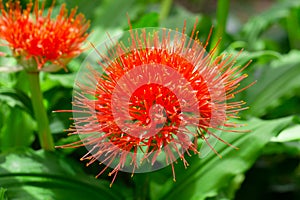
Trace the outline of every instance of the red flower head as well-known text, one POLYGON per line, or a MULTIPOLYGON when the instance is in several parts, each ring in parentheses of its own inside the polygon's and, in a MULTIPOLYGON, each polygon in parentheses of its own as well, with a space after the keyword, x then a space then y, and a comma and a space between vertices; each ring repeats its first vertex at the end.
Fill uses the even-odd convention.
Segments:
MULTIPOLYGON (((121 38, 110 38, 108 42, 94 49, 99 58, 97 63, 92 60, 96 54, 91 54, 83 65, 83 72, 78 74, 78 88, 73 100, 74 127, 70 127, 71 134, 77 134, 81 137, 81 141, 66 145, 60 147, 73 147, 86 146, 89 150, 82 160, 89 159, 88 165, 97 160, 107 165, 97 176, 101 175, 108 167, 115 168, 108 175, 114 175, 112 182, 114 181, 118 171, 139 172, 152 171, 170 164, 175 178, 173 163, 180 158, 185 166, 189 165, 183 156, 191 152, 198 153, 198 138, 202 139, 217 153, 207 139, 207 136, 211 136, 229 145, 226 141, 222 140, 213 130, 220 130, 223 126, 230 127, 235 126, 227 121, 235 117, 242 108, 243 102, 226 102, 234 97, 240 82, 245 78, 247 74, 242 74, 243 68, 233 65, 235 59, 230 56, 226 58, 218 57, 214 61, 211 57, 214 51, 206 53, 205 49, 207 42, 203 47, 199 41, 185 36, 185 25, 182 33, 165 29, 132 29, 124 33, 121 38)), ((196 24, 192 36, 195 35, 196 24)))
POLYGON ((43 16, 44 8, 44 3, 40 10, 38 6, 38 0, 35 1, 33 15, 29 14, 33 8, 33 3, 28 3, 26 9, 22 10, 21 6, 19 1, 6 3, 6 9, 3 5, 2 0, 0 0, 1 11, 2 15, 0 17, 0 38, 7 41, 7 44, 13 51, 14 56, 20 59, 21 64, 26 65, 23 67, 31 67, 33 71, 37 68, 40 70, 44 65, 48 61, 54 64, 64 67, 69 60, 82 52, 80 45, 85 40, 88 35, 86 32, 89 26, 89 24, 81 14, 76 15, 76 9, 72 9, 71 13, 67 17, 67 10, 63 4, 58 15, 55 19, 51 18, 53 6, 50 7, 47 15, 43 16))

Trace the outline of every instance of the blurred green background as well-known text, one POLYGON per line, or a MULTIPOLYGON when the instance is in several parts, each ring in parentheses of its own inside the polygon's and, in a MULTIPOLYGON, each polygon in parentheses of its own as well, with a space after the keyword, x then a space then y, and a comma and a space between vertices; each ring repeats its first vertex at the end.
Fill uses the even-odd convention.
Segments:
MULTIPOLYGON (((28 92, 28 84, 23 71, 13 72, 10 67, 18 65, 14 58, 0 57, 0 199, 120 199, 216 199, 223 200, 230 199, 245 200, 252 199, 293 200, 300 199, 300 49, 300 0, 294 0, 177 0, 144 0, 105 0, 93 1, 71 0, 56 0, 54 14, 58 11, 61 4, 65 2, 69 9, 76 7, 91 21, 89 41, 97 45, 107 38, 107 33, 112 36, 129 29, 127 15, 129 16, 133 28, 152 27, 182 28, 185 19, 187 23, 187 34, 190 34, 197 17, 199 21, 197 28, 200 40, 205 41, 213 25, 214 31, 209 49, 221 37, 219 53, 230 53, 236 55, 243 49, 237 61, 237 65, 243 65, 252 60, 251 65, 246 69, 249 76, 242 84, 244 86, 256 80, 255 85, 239 94, 236 98, 245 100, 250 108, 240 114, 239 122, 248 125, 240 129, 251 130, 250 133, 238 135, 233 133, 221 135, 228 141, 241 149, 237 151, 218 142, 216 148, 223 157, 222 159, 212 153, 200 160, 197 156, 187 158, 191 165, 185 170, 181 163, 175 164, 177 181, 173 182, 170 167, 146 174, 135 174, 131 179, 131 174, 120 172, 112 188, 108 188, 111 178, 105 173, 98 179, 93 178, 103 167, 96 163, 88 167, 78 160, 86 153, 86 148, 72 149, 60 149, 52 153, 41 151, 36 134, 36 125, 28 92)), ((55 113, 51 111, 72 109, 72 91, 75 77, 81 63, 91 50, 89 49, 68 64, 68 73, 63 70, 53 73, 43 73, 41 77, 44 102, 47 107, 51 130, 56 145, 66 144, 77 140, 76 136, 67 137, 64 131, 71 123, 71 113, 55 113)), ((1 46, 0 50, 9 53, 9 49, 1 46)), ((46 1, 46 10, 53 2, 46 1)), ((22 5, 26 6, 27 1, 22 1, 22 5)))

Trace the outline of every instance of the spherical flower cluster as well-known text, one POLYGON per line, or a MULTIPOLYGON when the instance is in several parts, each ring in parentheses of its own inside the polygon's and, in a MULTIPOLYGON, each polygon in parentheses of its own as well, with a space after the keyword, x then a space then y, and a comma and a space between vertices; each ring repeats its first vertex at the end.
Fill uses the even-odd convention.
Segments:
POLYGON ((81 14, 76 15, 76 9, 72 9, 69 16, 64 4, 61 7, 59 13, 55 18, 51 18, 53 7, 53 5, 49 8, 48 13, 44 14, 44 3, 40 10, 39 7, 38 1, 28 3, 26 9, 22 9, 19 1, 14 2, 9 1, 4 8, 2 0, 0 2, 1 9, 0 22, 0 38, 7 42, 1 45, 9 46, 12 49, 14 57, 18 58, 20 64, 26 65, 27 70, 41 70, 47 62, 63 67, 70 61, 70 59, 82 52, 81 44, 86 39, 88 35, 86 32, 90 24, 85 19, 85 17, 81 14))
POLYGON ((97 175, 101 175, 108 167, 115 168, 108 174, 114 176, 112 182, 115 180, 118 171, 144 172, 158 169, 167 165, 171 165, 175 181, 175 173, 173 164, 179 157, 185 166, 189 166, 184 156, 190 152, 199 153, 198 139, 202 139, 217 153, 206 137, 210 136, 230 145, 215 133, 214 130, 220 130, 224 127, 235 127, 228 120, 236 117, 239 111, 243 110, 244 101, 228 102, 234 95, 244 89, 238 90, 239 84, 247 75, 242 72, 244 67, 234 66, 235 58, 231 56, 212 58, 214 48, 208 54, 205 50, 207 43, 202 45, 197 38, 191 39, 195 36, 196 24, 191 37, 185 36, 185 25, 182 33, 166 29, 131 29, 123 35, 121 41, 110 38, 108 43, 104 43, 105 48, 94 48, 99 57, 98 64, 93 67, 91 63, 85 63, 83 67, 89 69, 77 79, 79 88, 74 95, 73 104, 73 110, 75 125, 68 130, 73 134, 81 136, 81 141, 59 147, 73 147, 86 146, 89 151, 81 160, 89 160, 88 165, 98 160, 107 166, 97 175))

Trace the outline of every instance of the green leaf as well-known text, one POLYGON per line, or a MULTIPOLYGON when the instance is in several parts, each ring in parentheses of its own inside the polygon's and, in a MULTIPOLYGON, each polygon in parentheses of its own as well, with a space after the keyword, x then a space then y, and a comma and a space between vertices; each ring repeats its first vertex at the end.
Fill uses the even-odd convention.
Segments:
POLYGON ((144 15, 141 18, 134 22, 132 22, 132 27, 133 29, 137 28, 152 27, 157 27, 159 22, 159 17, 158 13, 148 13, 144 15))
POLYGON ((275 59, 279 59, 282 57, 281 54, 275 51, 270 50, 266 50, 251 52, 245 50, 241 52, 234 49, 240 48, 244 48, 244 43, 240 41, 239 41, 231 44, 224 52, 226 54, 234 55, 238 55, 238 56, 236 60, 236 65, 244 66, 245 65, 251 60, 254 61, 252 60, 256 61, 260 63, 267 63, 275 59))
POLYGON ((40 151, 35 152, 31 150, 23 150, 19 152, 14 152, 7 154, 0 155, 0 187, 3 187, 7 189, 6 195, 10 199, 34 200, 45 199, 65 200, 70 199, 74 200, 91 199, 122 199, 122 194, 117 192, 117 188, 109 188, 109 182, 97 180, 84 174, 77 166, 74 162, 55 153, 40 151))
POLYGON ((94 17, 96 18, 93 21, 92 26, 99 26, 107 28, 118 27, 123 27, 127 25, 127 15, 129 15, 129 18, 133 19, 142 8, 142 6, 139 1, 131 0, 124 1, 122 0, 116 0, 112 1, 108 0, 104 0, 101 5, 95 9, 94 8, 95 13, 94 17))
POLYGON ((8 73, 12 73, 17 72, 23 70, 23 67, 21 66, 0 66, 0 72, 2 73, 3 72, 8 73))
POLYGON ((242 32, 244 33, 248 41, 248 44, 253 46, 257 41, 259 35, 271 25, 279 21, 280 19, 288 17, 291 9, 295 8, 300 6, 300 1, 290 0, 284 0, 286 1, 282 1, 275 4, 268 10, 259 15, 255 15, 252 19, 250 19, 244 27, 242 32))
POLYGON ((18 107, 22 109, 28 113, 29 115, 33 116, 33 110, 31 101, 28 95, 22 91, 17 89, 7 88, 0 88, 0 101, 7 103, 10 107, 18 107))
POLYGON ((185 20, 187 24, 186 30, 187 35, 188 34, 192 31, 194 23, 196 22, 196 19, 200 19, 200 24, 201 22, 202 16, 198 14, 194 14, 192 13, 180 6, 175 6, 174 9, 174 14, 163 20, 161 22, 160 26, 162 27, 169 28, 173 30, 179 29, 179 30, 183 27, 184 23, 185 20))
MULTIPOLYGON (((128 27, 128 21, 127 16, 129 16, 129 19, 133 20, 138 17, 138 13, 143 13, 144 5, 140 2, 133 0, 129 0, 125 1, 121 0, 113 0, 115 1, 108 0, 104 0, 101 2, 101 6, 93 7, 93 16, 91 16, 92 21, 91 26, 92 31, 88 37, 87 41, 91 43, 97 47, 97 45, 109 40, 109 37, 113 37, 121 34, 124 27, 128 27)), ((99 60, 99 55, 96 55, 96 60, 99 60)), ((83 53, 86 55, 90 52, 87 51, 83 53)), ((93 50, 91 46, 88 47, 93 50)), ((88 9, 87 12, 91 12, 88 9)), ((86 7, 87 5, 82 6, 86 7)))
POLYGON ((178 174, 176 183, 171 183, 171 181, 166 182, 165 186, 173 185, 169 191, 163 195, 161 193, 159 199, 190 199, 201 200, 210 197, 216 196, 223 190, 228 190, 226 189, 238 174, 242 174, 249 169, 261 152, 263 147, 267 144, 272 137, 277 135, 280 131, 291 123, 293 118, 291 117, 267 121, 257 119, 253 119, 247 122, 248 126, 239 128, 236 129, 241 130, 251 130, 251 132, 242 134, 224 133, 220 137, 233 145, 239 147, 239 150, 235 150, 225 144, 218 142, 215 148, 224 158, 220 158, 212 152, 202 158, 198 159, 194 157, 189 161, 190 165, 187 170, 183 170, 183 166, 180 169, 180 165, 176 165, 177 170, 182 169, 182 173, 178 174))
POLYGON ((275 154, 281 154, 287 156, 289 156, 298 157, 300 152, 300 141, 292 141, 290 142, 270 142, 263 150, 263 155, 268 155, 272 156, 275 154))
POLYGON ((273 142, 288 142, 298 140, 300 141, 300 125, 295 125, 295 126, 288 128, 282 131, 277 137, 274 137, 270 140, 273 142))
POLYGON ((1 187, 0 190, 0 200, 7 200, 5 193, 6 193, 7 189, 1 187))
POLYGON ((45 91, 49 90, 57 86, 59 87, 72 88, 73 88, 75 77, 76 79, 76 73, 59 74, 55 74, 47 73, 48 74, 44 74, 44 76, 42 84, 42 90, 45 91))
POLYGON ((22 147, 29 147, 32 143, 34 139, 34 132, 35 124, 31 117, 26 113, 19 108, 15 107, 5 111, 9 113, 5 118, 1 119, 4 121, 0 123, 4 125, 3 126, 0 130, 0 149, 1 151, 5 151, 11 148, 22 147))
POLYGON ((11 55, 12 53, 10 48, 5 45, 2 44, 0 47, 0 53, 4 53, 6 55, 4 56, 0 56, 1 57, 0 62, 0 86, 3 85, 8 86, 12 85, 10 81, 12 76, 14 76, 14 73, 2 73, 5 72, 12 72, 17 71, 21 68, 20 67, 17 63, 16 59, 12 56, 11 55), (10 80, 9 81, 9 82, 6 81, 10 80))
POLYGON ((253 81, 256 79, 258 83, 246 90, 245 94, 247 94, 244 98, 251 107, 252 108, 243 113, 253 116, 261 116, 267 113, 267 109, 280 105, 280 98, 287 95, 292 96, 296 93, 296 89, 300 88, 300 84, 299 80, 300 76, 300 58, 300 51, 296 50, 292 50, 289 54, 282 56, 280 59, 272 61, 268 67, 268 65, 256 70, 255 73, 256 76, 248 77, 249 81, 253 81))
POLYGON ((287 17, 285 25, 286 25, 286 29, 288 33, 289 39, 290 48, 292 48, 299 49, 300 47, 300 4, 299 7, 291 9, 289 16, 287 17))

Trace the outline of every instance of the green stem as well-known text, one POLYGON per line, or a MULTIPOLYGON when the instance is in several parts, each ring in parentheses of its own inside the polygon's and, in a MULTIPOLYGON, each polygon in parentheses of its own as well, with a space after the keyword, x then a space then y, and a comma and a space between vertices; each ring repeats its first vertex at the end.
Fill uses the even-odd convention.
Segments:
POLYGON ((172 0, 163 0, 161 4, 160 19, 160 21, 164 20, 169 14, 169 13, 171 9, 172 3, 173 3, 172 0))
POLYGON ((290 46, 290 48, 300 48, 300 35, 299 37, 300 31, 300 21, 298 15, 297 9, 295 8, 293 9, 291 9, 290 14, 287 18, 286 23, 289 40, 290 46))
POLYGON ((44 150, 53 151, 54 149, 54 145, 52 136, 50 130, 49 123, 45 107, 44 108, 42 92, 40 86, 39 76, 39 72, 28 72, 29 84, 31 92, 31 99, 35 116, 38 126, 38 135, 41 146, 44 150))
POLYGON ((149 177, 150 179, 149 174, 145 174, 141 173, 142 174, 135 174, 135 185, 136 183, 135 192, 135 200, 148 200, 150 199, 149 192, 149 181, 150 183, 149 177))
MULTIPOLYGON (((227 20, 229 11, 230 0, 218 0, 217 9, 217 16, 216 31, 214 35, 213 36, 211 44, 211 49, 215 47, 219 41, 224 35, 226 31, 227 20)), ((217 56, 220 52, 220 51, 223 47, 223 43, 221 40, 220 42, 216 48, 216 50, 214 55, 217 56)))

